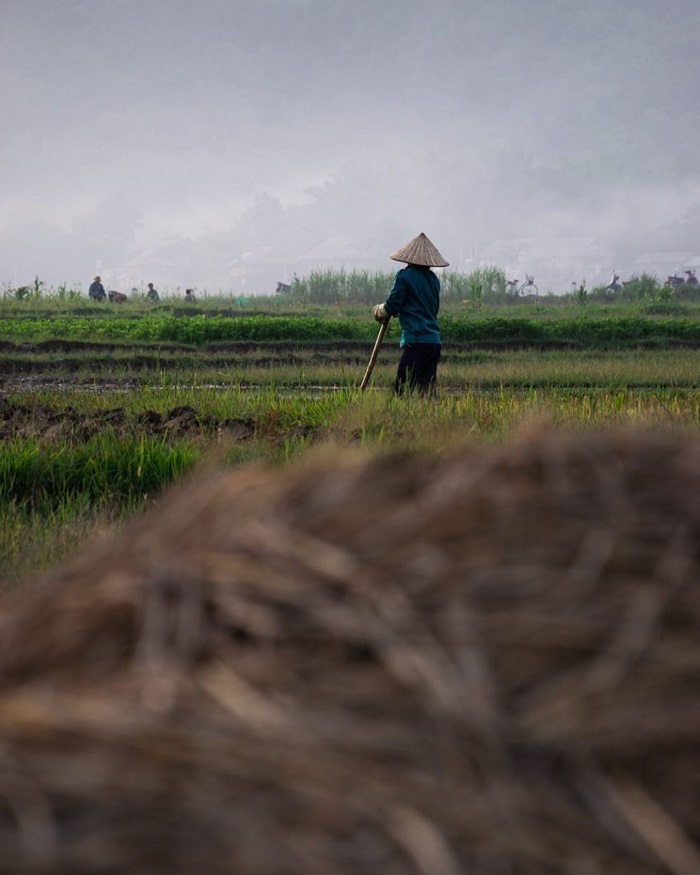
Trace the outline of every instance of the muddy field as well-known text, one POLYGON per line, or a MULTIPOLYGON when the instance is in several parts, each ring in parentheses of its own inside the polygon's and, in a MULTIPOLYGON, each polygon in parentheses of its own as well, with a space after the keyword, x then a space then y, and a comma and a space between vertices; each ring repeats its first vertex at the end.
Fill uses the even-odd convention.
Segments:
MULTIPOLYGON (((170 345, 144 346, 86 343, 77 341, 51 340, 30 344, 0 343, 0 397, 29 391, 84 392, 134 392, 142 387, 162 384, 164 380, 182 383, 195 374, 209 386, 221 389, 235 381, 237 386, 254 390, 279 378, 280 373, 296 375, 305 370, 314 374, 307 389, 335 388, 338 374, 356 375, 358 384, 367 363, 369 351, 366 345, 342 342, 325 344, 241 343, 234 345, 214 345, 203 350, 170 345), (324 385, 323 374, 327 369, 330 377, 329 385, 324 385)), ((396 344, 387 343, 378 356, 377 367, 394 367, 397 355, 396 344)), ((198 417, 194 430, 227 427, 225 423, 206 422, 204 417, 198 417)), ((113 413, 113 420, 118 422, 118 413, 113 413)))
MULTIPOLYGON (((100 343, 58 339, 30 343, 0 342, 0 438, 23 437, 79 443, 107 431, 118 438, 249 439, 265 432, 264 417, 277 438, 285 429, 265 411, 262 416, 240 415, 240 411, 212 413, 201 401, 200 389, 215 393, 233 389, 255 395, 270 391, 308 397, 358 386, 370 353, 367 344, 350 342, 308 343, 260 343, 210 344, 203 348, 165 344, 100 343), (152 407, 135 410, 132 400, 145 390, 152 391, 152 407), (93 406, 89 413, 77 402, 79 396, 110 400, 93 406)), ((486 399, 489 392, 495 406, 503 386, 526 395, 539 386, 538 404, 551 389, 572 387, 604 395, 611 391, 609 381, 625 367, 630 374, 617 380, 622 387, 648 393, 649 405, 669 414, 666 400, 658 401, 658 390, 665 385, 685 395, 684 406, 693 408, 698 373, 686 352, 622 354, 603 355, 529 352, 525 361, 515 351, 494 353, 470 345, 450 344, 443 351, 439 377, 442 394, 458 398, 475 385, 486 399)), ((396 340, 382 345, 373 375, 374 388, 389 392, 399 353, 396 340)), ((316 426, 290 426, 289 434, 316 436, 316 426)))
MULTIPOLYGON (((367 360, 365 345, 340 343, 312 347, 277 344, 249 344, 225 345, 204 351, 174 346, 148 347, 52 340, 32 344, 0 343, 0 439, 15 437, 33 437, 42 440, 66 440, 73 443, 85 441, 108 430, 120 439, 136 436, 163 438, 225 438, 240 440, 252 438, 256 431, 256 423, 252 417, 217 417, 194 405, 177 405, 163 411, 152 409, 133 414, 126 403, 87 414, 59 401, 63 395, 68 399, 73 393, 128 394, 162 383, 163 375, 187 372, 220 375, 220 380, 208 388, 223 389, 232 366, 274 371, 280 369, 327 365, 344 366, 361 375, 367 360), (42 403, 35 398, 43 392, 55 394, 55 403, 42 403)), ((379 361, 385 364, 392 362, 395 352, 388 344, 379 361)), ((247 386, 252 391, 260 389, 260 384, 247 386)))
MULTIPOLYGON (((154 371, 166 367, 184 368, 201 366, 225 368, 237 362, 264 367, 285 365, 294 366, 309 364, 340 364, 359 369, 366 365, 371 347, 363 343, 341 342, 320 344, 282 343, 257 343, 215 344, 203 349, 163 344, 156 346, 119 343, 92 343, 59 339, 30 343, 14 343, 0 340, 0 387, 12 378, 24 375, 42 374, 49 364, 68 374, 85 370, 93 370, 97 376, 119 365, 128 365, 135 370, 154 371)), ((397 343, 387 341, 381 352, 388 362, 396 351, 397 343)))

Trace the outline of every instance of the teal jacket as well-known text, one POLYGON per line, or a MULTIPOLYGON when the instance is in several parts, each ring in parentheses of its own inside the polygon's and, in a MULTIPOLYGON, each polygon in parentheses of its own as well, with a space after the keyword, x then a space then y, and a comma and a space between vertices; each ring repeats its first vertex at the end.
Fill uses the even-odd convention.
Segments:
POLYGON ((428 267, 409 265, 397 273, 393 287, 385 303, 385 309, 392 316, 398 316, 401 327, 400 347, 410 343, 442 343, 437 318, 440 300, 440 283, 438 277, 428 267))

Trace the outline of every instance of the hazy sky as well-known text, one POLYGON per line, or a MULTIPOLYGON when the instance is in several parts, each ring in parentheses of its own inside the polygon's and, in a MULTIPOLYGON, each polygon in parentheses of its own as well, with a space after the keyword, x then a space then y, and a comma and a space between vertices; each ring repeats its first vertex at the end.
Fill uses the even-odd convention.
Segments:
POLYGON ((615 247, 700 249, 700 114, 695 103, 700 81, 700 3, 696 0, 200 0, 0 0, 0 158, 0 280, 25 281, 38 272, 50 282, 89 280, 96 262, 122 259, 175 234, 202 245, 257 248, 309 249, 336 234, 394 249, 424 230, 455 265, 499 237, 594 235, 615 247))

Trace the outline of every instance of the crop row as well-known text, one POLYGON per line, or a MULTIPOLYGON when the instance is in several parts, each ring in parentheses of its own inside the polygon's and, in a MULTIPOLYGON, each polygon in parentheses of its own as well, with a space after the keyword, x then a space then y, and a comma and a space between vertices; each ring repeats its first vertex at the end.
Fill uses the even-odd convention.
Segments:
MULTIPOLYGON (((258 315, 233 317, 196 315, 186 318, 164 315, 139 318, 91 318, 67 316, 6 320, 0 323, 0 337, 16 340, 34 340, 52 338, 103 341, 167 342, 195 346, 218 342, 273 341, 297 343, 336 341, 340 340, 370 342, 376 333, 376 324, 369 319, 341 319, 295 316, 258 315)), ((567 346, 611 348, 647 344, 681 343, 694 346, 700 345, 700 321, 684 318, 667 318, 624 317, 590 319, 584 316, 552 320, 500 317, 475 318, 446 315, 442 319, 443 342, 517 345, 522 346, 567 346)), ((399 329, 396 320, 392 320, 388 337, 398 338, 399 329)))

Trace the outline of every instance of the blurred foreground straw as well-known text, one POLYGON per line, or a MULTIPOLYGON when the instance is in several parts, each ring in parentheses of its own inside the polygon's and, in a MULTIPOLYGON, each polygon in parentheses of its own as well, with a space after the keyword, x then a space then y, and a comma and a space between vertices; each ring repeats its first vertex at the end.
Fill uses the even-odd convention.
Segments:
POLYGON ((144 519, 0 604, 0 873, 149 873, 192 873, 446 875, 697 875, 700 871, 700 447, 697 440, 677 434, 536 435, 495 448, 467 448, 429 458, 323 454, 280 471, 253 466, 206 476, 175 491, 144 519))

